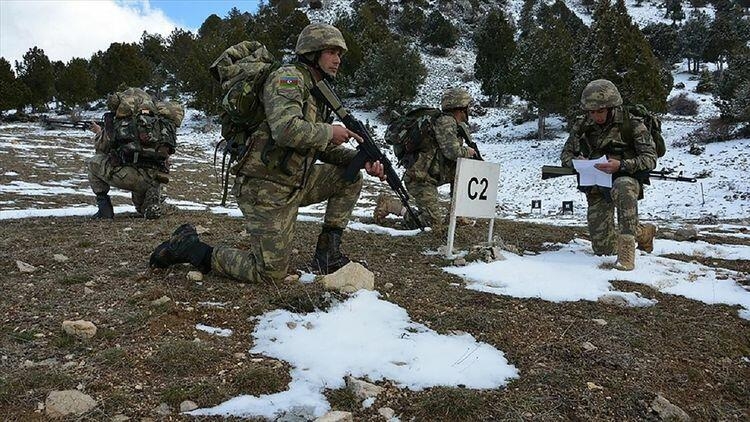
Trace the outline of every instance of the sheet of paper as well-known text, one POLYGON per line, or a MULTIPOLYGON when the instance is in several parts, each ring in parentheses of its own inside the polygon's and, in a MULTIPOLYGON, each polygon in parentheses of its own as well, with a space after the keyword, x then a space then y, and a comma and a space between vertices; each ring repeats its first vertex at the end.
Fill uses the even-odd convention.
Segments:
POLYGON ((598 186, 610 188, 612 187, 612 178, 611 174, 608 174, 595 168, 594 165, 598 163, 607 163, 606 155, 601 157, 593 160, 572 160, 575 169, 579 175, 579 182, 580 186, 598 186))

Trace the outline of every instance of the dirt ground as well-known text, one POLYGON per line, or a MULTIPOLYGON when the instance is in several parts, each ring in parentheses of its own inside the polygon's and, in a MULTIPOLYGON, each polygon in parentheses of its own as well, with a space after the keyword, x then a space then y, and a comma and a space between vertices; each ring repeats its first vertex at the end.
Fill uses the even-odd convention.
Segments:
MULTIPOLYGON (((80 388, 98 401, 98 407, 88 414, 71 420, 110 420, 120 414, 135 420, 204 420, 175 413, 174 409, 185 399, 207 408, 241 394, 259 395, 285 391, 290 380, 288 363, 250 354, 255 316, 279 308, 302 312, 324 309, 345 296, 326 292, 316 283, 281 282, 271 285, 244 285, 208 274, 201 284, 186 279, 187 265, 153 272, 147 266, 149 253, 179 225, 188 221, 207 230, 202 239, 209 243, 247 247, 241 219, 197 211, 187 211, 152 222, 130 214, 118 214, 114 221, 93 221, 83 217, 32 218, 0 221, 0 414, 3 420, 44 420, 43 402, 50 391, 80 388), (71 337, 60 330, 63 320, 91 320, 99 330, 89 341, 71 337), (194 329, 197 323, 234 329, 234 335, 222 338, 194 329), (154 412, 161 403, 169 404, 174 411, 167 417, 154 412), (16 260, 36 266, 33 273, 20 273, 16 260), (153 303, 166 295, 169 301, 153 303)), ((413 392, 379 381, 386 389, 371 408, 363 409, 359 399, 345 389, 326 392, 333 409, 352 411, 356 420, 383 421, 376 409, 391 406, 402 421, 574 420, 659 420, 648 406, 659 393, 697 420, 750 420, 750 322, 737 317, 737 307, 705 304, 624 281, 613 282, 619 291, 639 291, 660 301, 649 308, 624 308, 587 301, 560 303, 493 295, 464 289, 462 280, 441 270, 449 262, 423 251, 436 249, 444 240, 429 233, 407 238, 347 231, 343 248, 353 258, 366 261, 375 275, 375 288, 388 300, 406 309, 412 319, 442 334, 464 331, 504 352, 509 362, 520 370, 520 377, 501 389, 432 388, 413 392), (597 347, 587 352, 586 341, 597 347)), ((11 128, 0 132, 0 185, 9 186, 17 180, 68 188, 65 194, 41 194, 0 192, 2 208, 53 208, 94 202, 85 177, 84 158, 91 155, 90 136, 82 133, 61 138, 58 133, 30 133, 30 128, 11 128)), ((204 148, 187 144, 175 157, 174 177, 167 190, 170 198, 202 204, 216 203, 221 196, 204 148)), ((546 242, 567 242, 575 236, 585 236, 584 228, 560 227, 496 220, 495 230, 507 244, 529 251, 540 251, 546 242)), ((319 223, 298 222, 290 269, 303 268, 310 261, 319 223)), ((455 246, 465 249, 486 239, 487 222, 471 227, 460 227, 455 246)), ((749 272, 750 261, 703 259, 702 264, 749 272)), ((702 236, 701 241, 750 244, 748 237, 702 236)), ((369 188, 361 201, 371 204, 376 192, 369 188)), ((129 204, 127 196, 112 196, 116 205, 129 204)), ((672 259, 693 260, 697 257, 674 255, 672 259)))
MULTIPOLYGON (((244 246, 242 220, 200 212, 186 212, 154 222, 122 214, 110 223, 71 217, 3 221, 0 227, 2 302, 0 407, 4 420, 42 420, 44 413, 37 410, 49 391, 81 387, 101 404, 81 420, 108 420, 115 414, 169 420, 196 419, 180 415, 158 416, 153 410, 165 402, 175 408, 186 398, 205 408, 241 394, 267 394, 285 390, 290 378, 287 363, 246 353, 252 346, 253 317, 279 307, 301 313, 325 308, 340 295, 328 295, 318 284, 280 283, 273 285, 240 284, 208 274, 201 285, 186 279, 187 266, 155 271, 147 269, 147 255, 181 223, 187 221, 206 228, 205 241, 244 246), (87 319, 97 324, 98 334, 90 340, 76 339, 60 331, 65 319, 87 319), (195 329, 197 323, 235 329, 231 337, 213 336, 195 329), (21 260, 38 268, 34 273, 20 273, 14 261, 21 260), (163 305, 151 304, 164 295, 172 299, 163 305), (66 255, 68 262, 55 261, 54 254, 66 255)), ((366 260, 376 276, 376 287, 387 299, 406 309, 411 318, 441 333, 461 330, 505 352, 508 360, 520 370, 520 378, 497 390, 435 388, 414 392, 380 382, 388 389, 370 409, 363 409, 357 399, 345 389, 326 392, 334 409, 353 411, 356 420, 382 420, 376 409, 388 405, 403 420, 658 420, 648 405, 659 393, 698 420, 746 420, 750 415, 750 323, 738 318, 736 309, 648 291, 660 304, 647 308, 622 308, 591 302, 555 303, 531 299, 522 300, 462 289, 460 279, 439 269, 447 262, 420 252, 434 249, 443 241, 430 234, 413 237, 395 237, 352 231, 345 234, 344 248, 350 256, 366 260), (586 352, 582 343, 590 342, 598 349, 586 352), (608 325, 600 326, 591 319, 604 319, 608 325), (588 381, 602 387, 591 390, 588 381)), ((580 230, 497 220, 496 228, 506 242, 527 250, 540 250, 544 242, 568 241, 580 230)), ((291 268, 304 268, 311 257, 318 224, 299 222, 291 268)), ((458 230, 456 245, 467 248, 486 237, 487 223, 458 230)), ((646 292, 650 288, 622 281, 615 283, 618 290, 646 292)))

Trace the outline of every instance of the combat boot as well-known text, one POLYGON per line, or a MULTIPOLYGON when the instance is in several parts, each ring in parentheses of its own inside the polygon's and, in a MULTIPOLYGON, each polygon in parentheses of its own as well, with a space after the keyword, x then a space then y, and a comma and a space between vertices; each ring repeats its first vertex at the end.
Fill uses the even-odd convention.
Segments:
POLYGON ((623 271, 632 271, 635 267, 635 237, 632 235, 620 234, 617 240, 617 253, 618 257, 614 267, 615 269, 623 271))
POLYGON ((312 270, 321 274, 329 274, 336 271, 350 262, 350 259, 340 251, 341 239, 343 230, 324 227, 318 239, 314 255, 311 264, 312 270))
POLYGON ((211 259, 213 248, 208 244, 201 242, 195 229, 191 224, 183 224, 174 231, 170 239, 164 242, 155 248, 150 257, 149 265, 153 268, 166 268, 172 265, 182 263, 189 263, 200 270, 204 274, 210 272, 211 268, 211 259))
POLYGON ((400 200, 388 196, 384 194, 380 194, 377 199, 373 215, 374 219, 377 224, 380 224, 384 222, 386 217, 391 214, 395 214, 401 216, 404 208, 400 200))
POLYGON ((113 206, 111 202, 110 197, 106 194, 96 194, 96 200, 98 211, 90 218, 97 219, 113 219, 114 217, 113 206))
POLYGON ((645 223, 647 224, 640 225, 638 229, 635 237, 637 244, 637 249, 641 250, 647 253, 651 253, 653 250, 653 241, 658 228, 655 225, 650 223, 645 223))

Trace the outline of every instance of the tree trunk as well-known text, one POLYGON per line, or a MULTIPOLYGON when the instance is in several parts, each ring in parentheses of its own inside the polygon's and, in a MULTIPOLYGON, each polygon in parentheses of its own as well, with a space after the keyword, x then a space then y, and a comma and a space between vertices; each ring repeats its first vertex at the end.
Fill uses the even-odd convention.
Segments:
POLYGON ((540 108, 539 110, 538 127, 538 141, 540 141, 544 139, 545 133, 544 131, 545 123, 546 112, 540 108))

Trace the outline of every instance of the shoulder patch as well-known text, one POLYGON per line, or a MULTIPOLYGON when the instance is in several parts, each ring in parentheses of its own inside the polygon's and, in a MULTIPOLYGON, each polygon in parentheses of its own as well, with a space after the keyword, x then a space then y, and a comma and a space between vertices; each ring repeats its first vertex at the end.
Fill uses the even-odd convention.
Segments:
POLYGON ((279 77, 278 81, 278 85, 277 85, 279 89, 295 89, 298 87, 302 86, 302 80, 300 77, 291 75, 286 75, 279 77))

